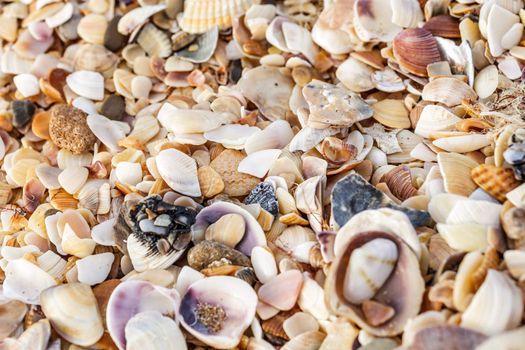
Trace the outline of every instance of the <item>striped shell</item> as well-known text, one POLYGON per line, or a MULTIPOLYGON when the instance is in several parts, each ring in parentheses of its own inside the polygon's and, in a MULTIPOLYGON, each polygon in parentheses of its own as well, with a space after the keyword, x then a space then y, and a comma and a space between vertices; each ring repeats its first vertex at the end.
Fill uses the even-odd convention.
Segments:
POLYGON ((471 171, 472 180, 480 187, 501 202, 506 201, 506 194, 519 185, 519 182, 514 177, 512 169, 483 164, 478 166, 471 171))
POLYGON ((256 0, 188 0, 184 2, 184 12, 181 23, 181 27, 185 32, 192 33, 203 33, 217 25, 221 31, 232 26, 232 19, 245 13, 252 4, 260 2, 256 0))
POLYGON ((400 32, 393 41, 393 53, 400 66, 409 72, 419 76, 427 77, 427 73, 426 69, 427 65, 441 60, 441 55, 439 51, 437 43, 431 32, 422 28, 409 28, 400 32))

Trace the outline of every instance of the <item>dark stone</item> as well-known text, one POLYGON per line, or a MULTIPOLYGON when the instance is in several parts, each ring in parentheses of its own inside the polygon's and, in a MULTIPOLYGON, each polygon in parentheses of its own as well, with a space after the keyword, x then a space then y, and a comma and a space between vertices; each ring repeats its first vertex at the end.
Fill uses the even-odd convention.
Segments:
POLYGON ((123 48, 127 43, 127 37, 118 32, 118 22, 122 16, 116 14, 109 23, 104 36, 104 45, 109 51, 116 52, 123 48))
POLYGON ((271 183, 265 182, 261 182, 254 188, 252 190, 249 195, 245 198, 244 203, 247 204, 253 204, 257 203, 261 205, 261 207, 270 213, 277 218, 279 211, 277 198, 276 198, 274 189, 271 183))
POLYGON ((113 120, 118 120, 118 121, 122 120, 125 115, 125 103, 124 99, 120 96, 116 95, 110 95, 104 102, 101 108, 101 114, 106 117, 113 120))
POLYGON ((36 107, 31 101, 27 100, 17 100, 12 102, 12 107, 14 116, 12 122, 14 127, 20 128, 24 126, 29 122, 30 122, 35 112, 36 107))
POLYGON ((432 221, 428 212, 402 207, 390 201, 387 196, 364 180, 362 177, 356 174, 350 174, 337 182, 332 191, 331 197, 332 209, 332 217, 340 228, 356 214, 365 210, 370 209, 389 208, 401 211, 407 215, 414 227, 430 225, 432 221))
POLYGON ((242 75, 242 65, 240 60, 235 60, 231 62, 230 69, 229 78, 231 83, 237 83, 241 77, 242 75))
POLYGON ((503 155, 506 162, 511 165, 515 175, 516 179, 521 180, 525 180, 525 143, 521 142, 517 142, 511 144, 505 151, 503 155))

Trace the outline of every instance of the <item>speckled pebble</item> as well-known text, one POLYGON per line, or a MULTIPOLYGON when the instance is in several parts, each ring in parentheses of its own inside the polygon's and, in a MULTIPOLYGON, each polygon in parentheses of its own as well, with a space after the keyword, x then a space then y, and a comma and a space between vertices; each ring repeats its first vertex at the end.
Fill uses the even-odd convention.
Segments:
POLYGON ((57 105, 52 108, 52 111, 49 126, 49 131, 51 139, 56 145, 77 154, 91 150, 96 140, 96 138, 89 128, 86 121, 87 115, 79 109, 65 105, 57 105))

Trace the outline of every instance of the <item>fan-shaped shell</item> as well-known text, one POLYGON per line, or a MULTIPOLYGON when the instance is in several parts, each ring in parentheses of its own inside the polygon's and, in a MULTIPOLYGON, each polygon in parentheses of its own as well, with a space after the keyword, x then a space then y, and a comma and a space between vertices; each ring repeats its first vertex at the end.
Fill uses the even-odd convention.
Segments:
POLYGON ((436 40, 428 30, 421 28, 410 28, 404 30, 397 34, 393 41, 393 49, 394 55, 400 66, 409 72, 419 76, 427 77, 427 65, 441 60, 441 55, 436 40))
POLYGON ((201 192, 198 180, 197 169, 195 160, 182 152, 175 149, 168 149, 160 152, 156 158, 156 163, 160 174, 166 183, 174 190, 183 194, 195 197, 201 196, 201 192))

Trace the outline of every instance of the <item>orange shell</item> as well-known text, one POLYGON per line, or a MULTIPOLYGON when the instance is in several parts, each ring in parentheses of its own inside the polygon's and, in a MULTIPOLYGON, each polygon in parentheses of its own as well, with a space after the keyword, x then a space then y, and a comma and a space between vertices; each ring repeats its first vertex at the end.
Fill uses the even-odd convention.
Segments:
POLYGON ((506 200, 506 194, 519 185, 519 182, 514 177, 512 169, 499 167, 492 165, 482 164, 471 170, 471 174, 472 180, 480 187, 502 203, 506 200))
POLYGON ((438 48, 437 42, 429 30, 422 28, 409 28, 400 32, 393 40, 393 52, 396 59, 401 67, 409 72, 419 76, 426 77, 427 75, 427 65, 441 60, 441 55, 438 48))

